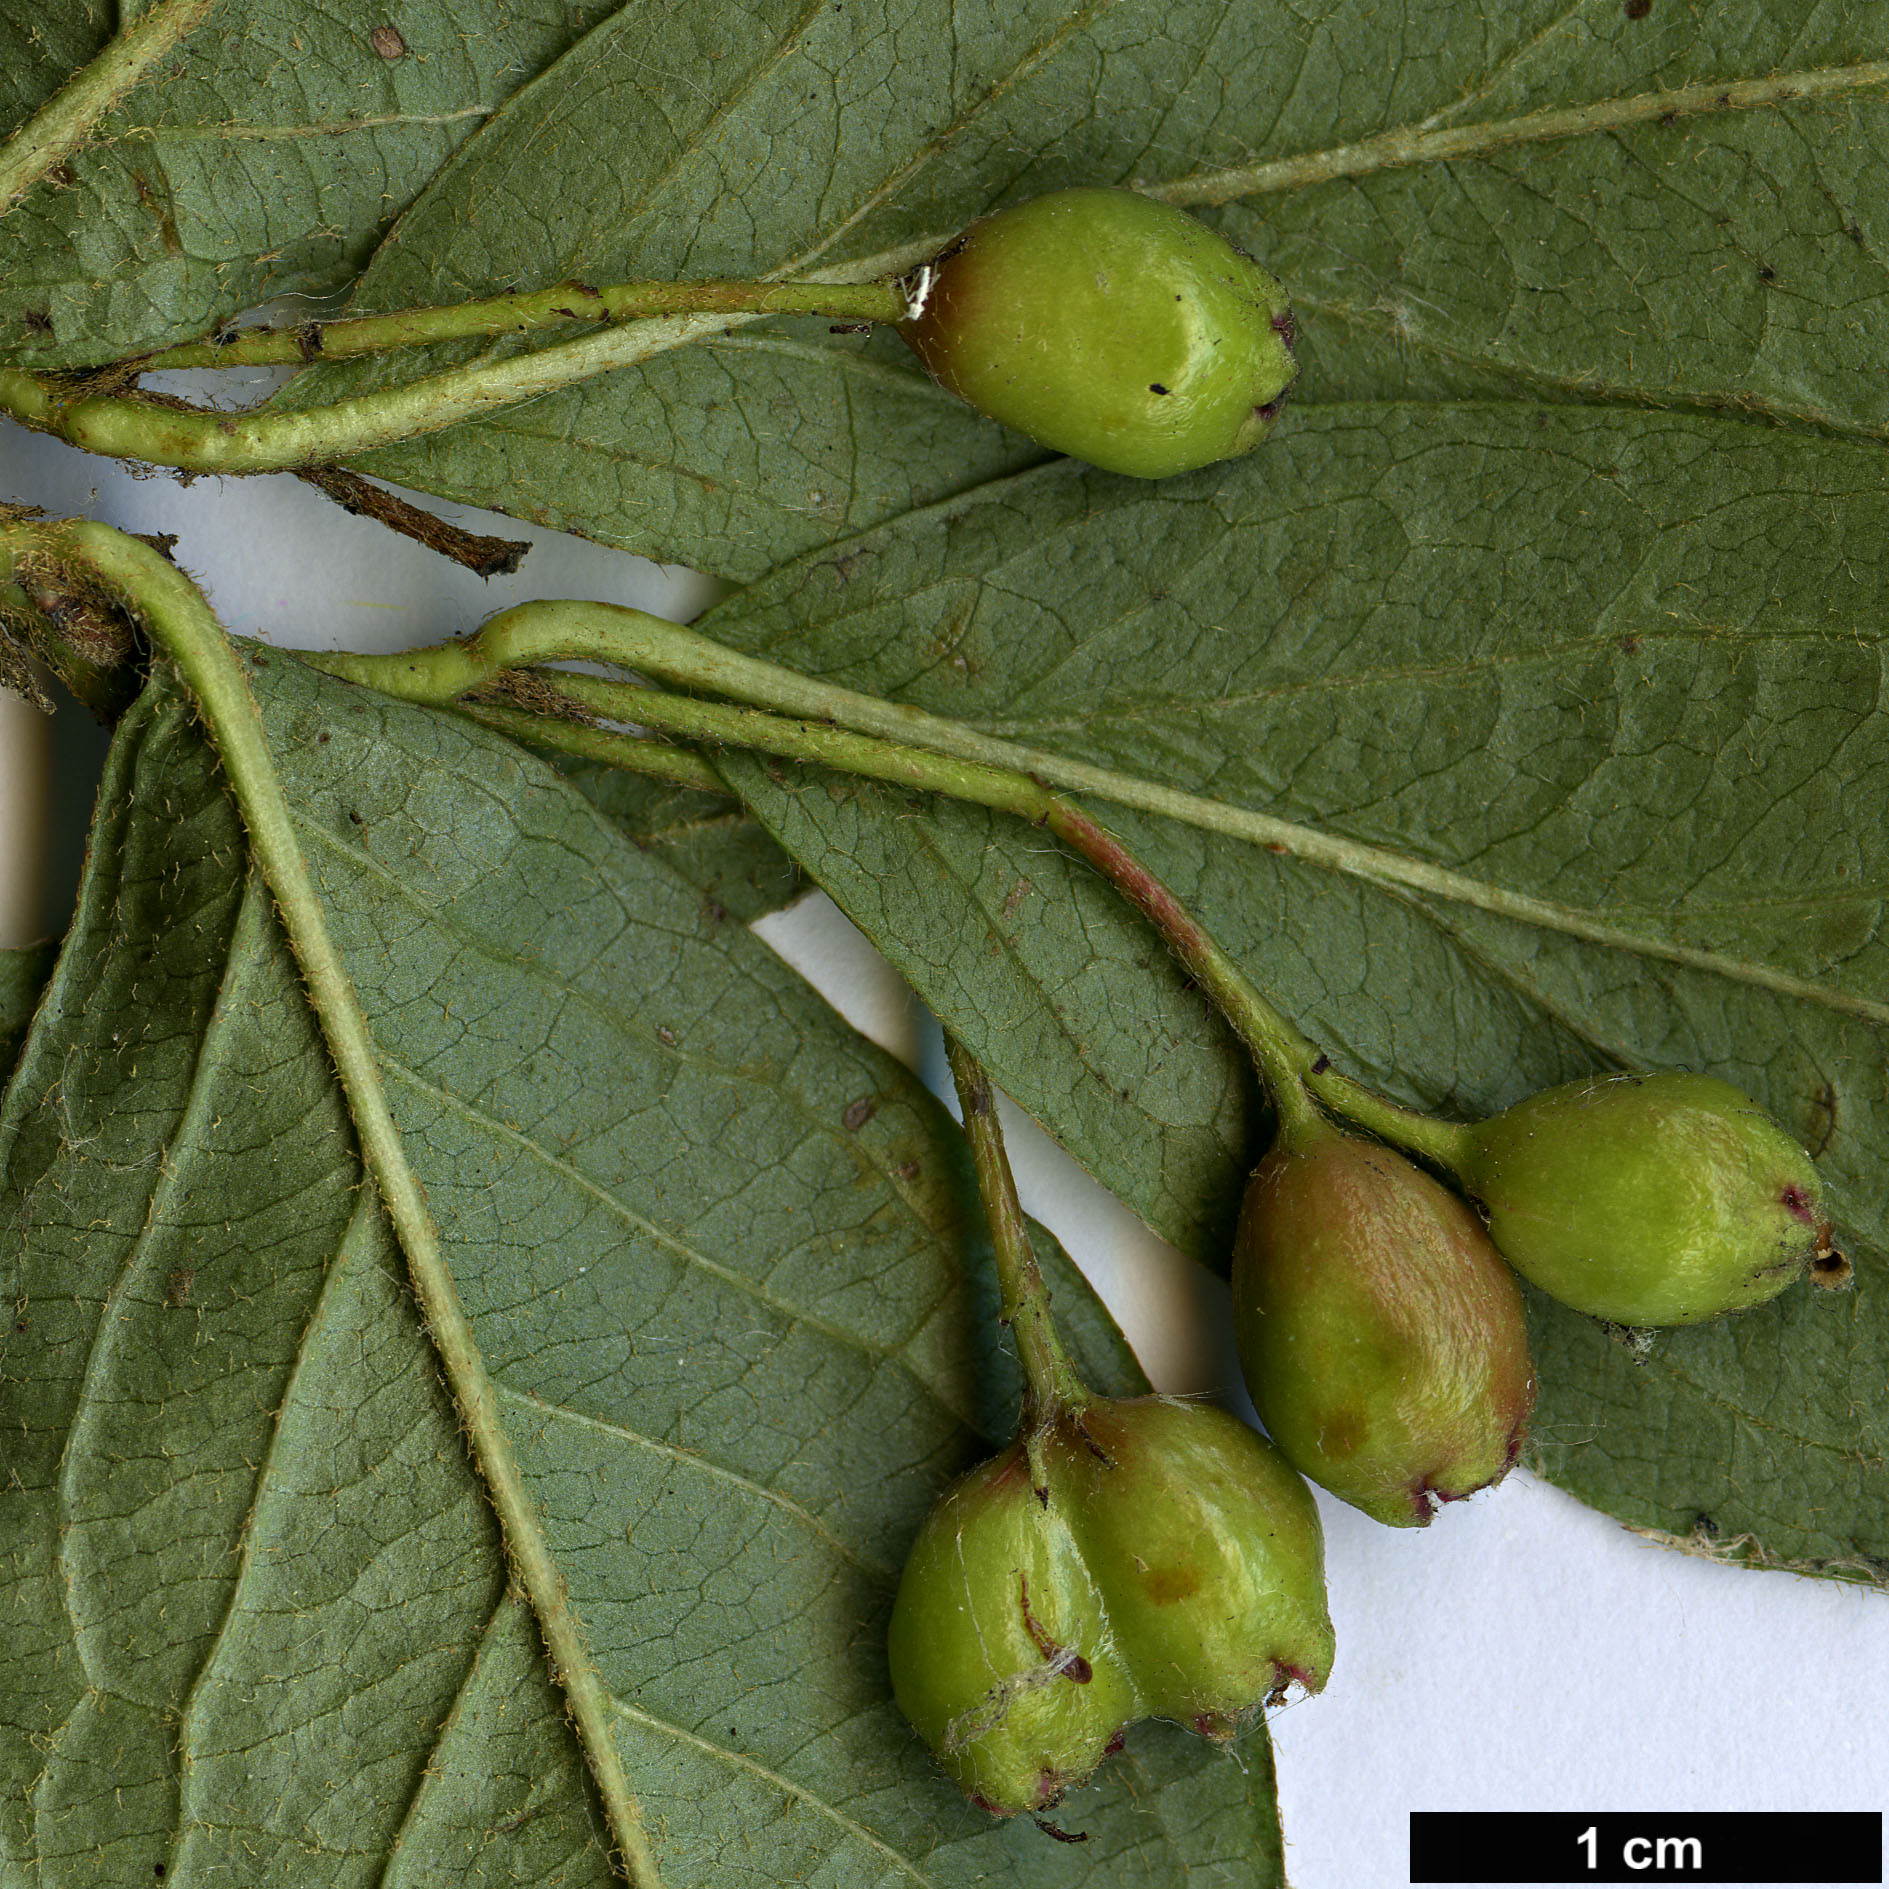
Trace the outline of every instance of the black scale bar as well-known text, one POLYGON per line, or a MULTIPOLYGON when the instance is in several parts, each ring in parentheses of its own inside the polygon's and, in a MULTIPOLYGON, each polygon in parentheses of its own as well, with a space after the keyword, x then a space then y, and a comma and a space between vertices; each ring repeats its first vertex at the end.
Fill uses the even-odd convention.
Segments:
POLYGON ((1849 1885, 1882 1883, 1883 1813, 1704 1813, 1661 1815, 1541 1813, 1412 1813, 1410 1817, 1410 1883, 1415 1884, 1511 1884, 1652 1883, 1849 1885))

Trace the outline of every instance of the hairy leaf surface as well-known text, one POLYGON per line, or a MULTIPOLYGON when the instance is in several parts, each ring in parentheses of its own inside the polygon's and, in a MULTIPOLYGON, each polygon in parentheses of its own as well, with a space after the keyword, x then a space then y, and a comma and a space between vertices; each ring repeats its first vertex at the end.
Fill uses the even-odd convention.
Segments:
MULTIPOLYGON (((466 0, 451 7, 309 9, 276 0, 223 5, 114 110, 91 142, 0 222, 0 353, 22 365, 81 366, 199 336, 215 322, 275 296, 327 294, 348 287, 404 207, 504 99, 610 11, 608 0, 466 0)), ((114 8, 59 0, 50 7, 12 1, 0 7, 0 134, 4 134, 106 43, 114 8)))
MULTIPOLYGON (((396 706, 257 652, 252 676, 338 941, 363 996, 393 1104, 552 1546, 616 1708, 616 1735, 669 1884, 1279 1882, 1278 1839, 1263 1732, 1233 1762, 1170 1727, 1136 1733, 1119 1768, 1065 1808, 1092 1841, 1071 1848, 971 1809, 935 1772, 887 1697, 882 1625, 902 1551, 939 1484, 1006 1431, 1016 1397, 956 1129, 907 1073, 849 1031, 792 972, 523 751, 459 721, 396 706)), ((1 1355, 0 1858, 38 1881, 317 1882, 608 1881, 584 1771, 381 1217, 284 942, 194 718, 160 680, 127 718, 113 751, 77 919, 4 1107, 0 1208, 10 1228, 1 1355)), ((1126 1391, 1139 1376, 1107 1317, 1046 1240, 1060 1310, 1095 1380, 1126 1391)))
MULTIPOLYGON (((561 280, 768 274, 882 260, 902 266, 986 210, 1068 183, 1141 183, 1205 207, 1292 286, 1304 320, 1302 402, 1482 394, 1740 408, 1873 436, 1889 425, 1878 341, 1886 311, 1889 12, 1880 5, 1624 13, 1616 0, 1456 10, 1418 21, 1352 0, 1313 7, 1117 4, 986 9, 933 0, 885 11, 748 0, 703 13, 628 6, 504 110, 439 179, 375 257, 360 298, 376 308, 561 280)), ((530 406, 372 456, 370 470, 738 578, 1041 457, 936 391, 891 337, 859 341, 804 320, 720 334, 530 406)), ((395 363, 317 371, 287 397, 294 406, 413 372, 395 363)))
MULTIPOLYGON (((1310 827, 1339 843, 1331 865, 1177 821, 1092 803, 1342 1066, 1418 1104, 1473 1117, 1590 1070, 1637 1065, 1711 1070, 1754 1093, 1821 1158, 1862 1283, 1666 1339, 1653 1365, 1594 1373, 1592 1327, 1545 1308, 1539 1453, 1552 1475, 1636 1522, 1685 1534, 1699 1513, 1795 1562, 1884 1554, 1883 1411, 1866 1387, 1889 1351, 1879 1291, 1889 1232, 1885 890, 1889 755, 1881 628, 1889 602, 1889 499, 1878 450, 1717 419, 1491 405, 1302 410, 1258 458, 1150 489, 1056 464, 860 538, 735 596, 704 621, 722 639, 1064 756, 1310 827)), ((1210 1264, 1223 1263, 1240 1185, 1262 1142, 1250 1075, 1150 933, 1040 832, 987 813, 731 755, 724 773, 1014 1096, 1155 1227, 1210 1264)))

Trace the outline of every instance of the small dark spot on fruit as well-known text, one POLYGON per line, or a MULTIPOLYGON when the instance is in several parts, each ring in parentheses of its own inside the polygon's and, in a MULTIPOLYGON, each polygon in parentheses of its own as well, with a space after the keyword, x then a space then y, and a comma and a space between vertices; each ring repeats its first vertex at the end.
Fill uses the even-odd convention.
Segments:
POLYGON ((1777 277, 1775 269, 1767 264, 1759 266, 1758 273, 1759 280, 1768 284, 1776 281, 1777 277))
POLYGON ((1807 1193, 1799 1184, 1791 1183, 1784 1187, 1779 1197, 1782 1205, 1791 1216, 1807 1224, 1815 1224, 1817 1216, 1807 1193))
POLYGON ((1163 397, 1169 393, 1169 389, 1160 383, 1151 383, 1149 389, 1150 393, 1163 397))
POLYGON ((879 1104, 877 1097, 867 1096, 856 1099, 847 1106, 842 1117, 844 1127, 850 1132, 855 1132, 865 1125, 877 1111, 879 1104))
POLYGON ((1651 0, 1623 0, 1623 10, 1627 18, 1635 21, 1645 19, 1651 13, 1651 0))
POLYGON ((1172 1604, 1191 1598, 1200 1589, 1201 1577, 1199 1568, 1187 1565, 1148 1569, 1144 1577, 1144 1585, 1149 1598, 1157 1604, 1172 1604))
POLYGON ((374 52, 384 60, 391 62, 402 58, 409 49, 402 35, 392 25, 382 25, 372 30, 369 36, 369 43, 374 52))

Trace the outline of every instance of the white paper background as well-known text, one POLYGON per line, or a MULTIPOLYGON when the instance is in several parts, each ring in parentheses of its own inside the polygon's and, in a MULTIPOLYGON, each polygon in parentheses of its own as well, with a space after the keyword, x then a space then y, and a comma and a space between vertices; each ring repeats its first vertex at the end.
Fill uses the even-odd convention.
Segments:
MULTIPOLYGON (((1339 1658, 1328 1692, 1273 1716, 1289 1869, 1296 1889, 1374 1889, 1407 1881, 1407 1813, 1413 1810, 1705 1811, 1881 1809, 1889 1776, 1889 1596, 1830 1583, 1724 1568, 1649 1544, 1520 1472, 1496 1492, 1448 1510, 1426 1531, 1389 1530, 1322 1496, 1339 1658)), ((165 476, 134 479, 118 467, 7 427, 0 431, 0 495, 138 530, 178 533, 177 559, 204 583, 229 628, 291 646, 390 649, 438 640, 513 602, 540 596, 591 596, 686 618, 714 594, 692 575, 462 509, 454 519, 537 543, 518 576, 489 584, 339 509, 287 476, 183 485, 165 476)), ((1012 1110, 1012 1150, 1027 1207, 1058 1231, 1115 1311, 1158 1387, 1192 1391, 1235 1383, 1222 1290, 1161 1243, 1012 1110)), ((858 1026, 948 1091, 935 1026, 893 973, 821 895, 756 927, 858 1026)), ((0 944, 22 942, 66 917, 45 911, 51 748, 38 716, 0 695, 0 944)))

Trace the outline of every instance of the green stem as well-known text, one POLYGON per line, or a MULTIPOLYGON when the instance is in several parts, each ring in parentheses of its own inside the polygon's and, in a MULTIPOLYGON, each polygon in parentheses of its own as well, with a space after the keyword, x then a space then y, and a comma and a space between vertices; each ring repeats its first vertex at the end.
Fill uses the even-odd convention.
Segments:
POLYGON ((79 148, 104 115, 181 42, 216 6, 219 0, 157 0, 132 26, 114 36, 104 49, 0 145, 0 218, 9 213, 33 186, 79 148))
POLYGON ((520 742, 548 747, 562 753, 722 797, 729 797, 728 784, 710 762, 686 749, 605 729, 490 703, 459 704, 461 713, 520 742))
POLYGON ((902 290, 891 282, 854 285, 741 281, 666 282, 640 281, 597 288, 577 282, 450 305, 417 308, 282 328, 239 330, 222 339, 173 347, 140 361, 139 371, 304 364, 352 359, 410 346, 528 332, 575 322, 614 323, 661 316, 712 313, 819 316, 847 322, 897 322, 906 319, 909 304, 902 290))
POLYGON ((411 1170, 387 1101, 368 1020, 333 941, 243 668, 200 590, 158 552, 102 524, 0 522, 0 577, 28 573, 44 585, 50 571, 64 571, 82 590, 102 587, 129 609, 176 668, 197 703, 247 827, 252 852, 277 906, 341 1083, 367 1165, 407 1258, 415 1291, 504 1535, 507 1550, 539 1617, 558 1682, 562 1684, 626 1870, 637 1889, 659 1889, 659 1873, 611 1731, 611 1706, 499 1415, 496 1396, 417 1178, 411 1170))
POLYGON ((980 1196, 990 1230, 1001 1297, 999 1320, 1014 1334, 1026 1381, 1022 1427, 1028 1434, 1065 1413, 1080 1410, 1091 1398, 1065 1351, 1055 1325, 1046 1287, 1033 1251, 1008 1159, 993 1091, 984 1070, 958 1040, 947 1031, 946 1050, 963 1113, 980 1196))
MULTIPOLYGON (((682 314, 632 321, 504 359, 480 361, 306 410, 229 413, 176 408, 134 395, 86 394, 25 370, 0 367, 0 412, 84 451, 207 474, 242 475, 322 465, 473 421, 716 334, 730 322, 763 318, 757 314, 682 314)), ((858 265, 828 271, 834 284, 858 284, 858 265)))
MULTIPOLYGON (((793 719, 592 676, 537 670, 530 686, 555 713, 633 723, 688 741, 756 750, 979 804, 1048 828, 1119 890, 1156 929, 1244 1043, 1265 1082, 1285 1133, 1308 1132, 1316 1117, 1307 1091, 1345 1119, 1446 1167, 1460 1131, 1396 1105, 1335 1074, 1317 1050, 1264 996, 1235 960, 1122 842, 1069 800, 1024 772, 958 758, 815 721, 793 719)), ((552 656, 650 666, 648 655, 688 651, 698 679, 736 675, 752 690, 772 680, 785 700, 801 696, 807 680, 726 651, 711 659, 699 647, 707 640, 636 612, 537 604, 502 613, 465 641, 394 655, 310 654, 303 658, 319 668, 405 699, 442 706, 495 680, 510 662, 552 656)))

